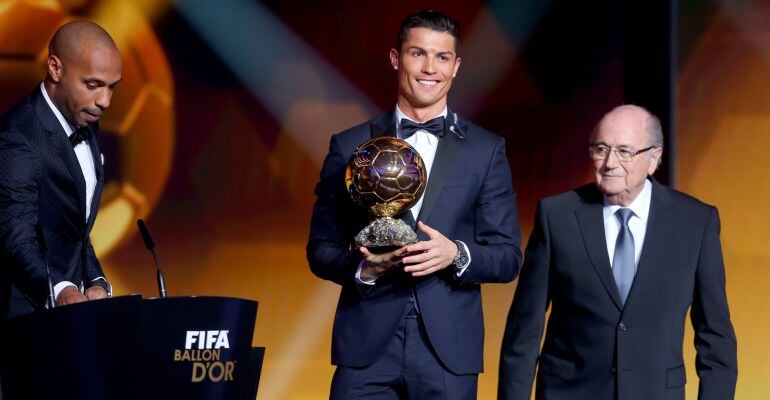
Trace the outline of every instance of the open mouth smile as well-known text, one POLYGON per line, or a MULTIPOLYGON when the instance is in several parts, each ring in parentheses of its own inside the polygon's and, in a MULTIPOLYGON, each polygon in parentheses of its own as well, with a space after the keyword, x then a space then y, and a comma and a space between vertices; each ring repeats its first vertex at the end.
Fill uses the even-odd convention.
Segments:
POLYGON ((440 81, 432 80, 428 80, 418 79, 417 82, 422 86, 432 87, 437 85, 439 82, 440 81))

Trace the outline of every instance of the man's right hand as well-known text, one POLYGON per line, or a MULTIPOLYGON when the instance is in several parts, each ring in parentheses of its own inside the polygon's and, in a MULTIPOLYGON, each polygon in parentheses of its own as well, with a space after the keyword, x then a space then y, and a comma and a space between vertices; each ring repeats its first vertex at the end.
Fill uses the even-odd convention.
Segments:
POLYGON ((406 255, 406 246, 405 246, 389 252, 380 254, 373 254, 365 247, 360 247, 359 250, 364 257, 364 261, 361 267, 361 271, 360 276, 361 280, 366 281, 376 280, 392 268, 396 266, 403 265, 401 261, 404 255, 406 255))
POLYGON ((88 299, 85 295, 78 290, 75 286, 69 286, 61 290, 56 300, 56 305, 59 306, 78 303, 87 301, 88 299))

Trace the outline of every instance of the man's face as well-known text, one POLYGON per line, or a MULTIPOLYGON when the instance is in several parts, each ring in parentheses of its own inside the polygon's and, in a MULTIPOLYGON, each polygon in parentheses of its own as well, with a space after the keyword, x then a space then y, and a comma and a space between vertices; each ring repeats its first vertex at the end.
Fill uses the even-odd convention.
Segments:
MULTIPOLYGON (((58 78, 57 89, 54 96, 58 107, 65 117, 71 122, 79 126, 85 126, 89 123, 97 121, 101 115, 109 106, 115 88, 122 78, 122 62, 119 52, 115 49, 86 47, 81 52, 70 59, 61 60, 54 56, 59 64, 59 69, 55 73, 55 78, 58 78)), ((49 58, 49 70, 52 62, 49 58)))
MULTIPOLYGON (((658 147, 638 154, 630 161, 619 161, 616 151, 612 151, 602 160, 593 160, 597 186, 610 200, 621 200, 617 203, 625 206, 631 203, 643 189, 646 178, 656 170, 661 151, 658 147)), ((647 122, 647 115, 640 111, 623 111, 607 115, 601 124, 592 144, 604 146, 614 149, 624 149, 633 152, 647 148, 652 145, 651 138, 646 126, 647 122)))
POLYGON ((461 59, 456 55, 456 40, 450 33, 434 31, 428 28, 411 28, 400 50, 392 49, 390 53, 391 66, 398 69, 399 98, 404 100, 414 108, 428 108, 432 106, 438 106, 442 108, 446 105, 446 98, 450 88, 452 80, 459 68, 461 59))

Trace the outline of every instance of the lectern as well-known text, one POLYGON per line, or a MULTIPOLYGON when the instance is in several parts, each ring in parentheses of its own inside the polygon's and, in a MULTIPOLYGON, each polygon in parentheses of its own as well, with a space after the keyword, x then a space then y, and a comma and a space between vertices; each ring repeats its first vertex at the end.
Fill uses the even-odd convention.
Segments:
POLYGON ((244 399, 255 399, 264 348, 251 348, 257 303, 249 300, 219 297, 175 297, 147 299, 134 295, 76 304, 14 318, 8 321, 4 331, 2 383, 4 400, 29 399, 244 399))

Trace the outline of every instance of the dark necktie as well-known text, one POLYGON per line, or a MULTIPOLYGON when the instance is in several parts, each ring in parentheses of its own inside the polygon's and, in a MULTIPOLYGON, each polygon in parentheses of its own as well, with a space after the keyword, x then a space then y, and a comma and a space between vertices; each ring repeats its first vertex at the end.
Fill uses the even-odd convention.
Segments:
POLYGON ((628 225, 629 219, 635 214, 630 209, 624 208, 619 208, 615 214, 621 224, 620 230, 617 237, 614 252, 612 268, 614 277, 622 303, 625 304, 633 282, 635 274, 635 258, 634 239, 628 225))
POLYGON ((69 136, 69 140, 73 148, 74 147, 83 141, 87 141, 91 133, 88 127, 79 127, 69 136))
POLYGON ((444 134, 445 125, 443 116, 439 116, 424 123, 418 123, 405 118, 401 118, 399 125, 401 139, 406 139, 410 137, 419 130, 424 130, 441 138, 444 134))

